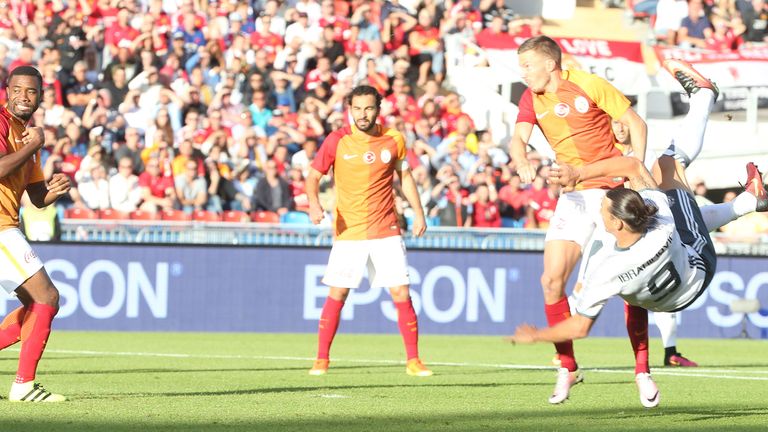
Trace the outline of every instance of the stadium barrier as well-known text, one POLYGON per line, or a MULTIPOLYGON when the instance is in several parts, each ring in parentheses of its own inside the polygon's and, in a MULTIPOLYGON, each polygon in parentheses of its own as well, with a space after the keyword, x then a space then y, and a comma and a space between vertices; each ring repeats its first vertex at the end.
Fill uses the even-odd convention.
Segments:
MULTIPOLYGON (((61 308, 54 325, 55 329, 117 331, 185 331, 314 332, 328 289, 320 282, 330 250, 316 247, 250 247, 246 246, 87 244, 62 243, 34 245, 61 294, 61 308)), ((433 250, 409 250, 409 259, 414 305, 420 317, 420 330, 426 334, 469 334, 502 335, 510 333, 522 321, 545 326, 539 277, 542 269, 541 252, 433 250)), ((715 277, 708 291, 688 310, 681 314, 680 337, 734 337, 740 333, 743 314, 732 313, 728 307, 736 298, 754 298, 768 306, 768 270, 768 257, 721 257, 715 277)), ((365 281, 362 288, 351 295, 343 311, 341 332, 396 333, 396 311, 386 290, 379 287, 369 288, 365 281)), ((621 301, 613 299, 592 331, 597 336, 626 336, 621 301)), ((749 333, 765 335, 768 323, 764 311, 747 314, 749 333)), ((4 314, 17 306, 17 300, 7 297, 0 305, 0 313, 4 314)))

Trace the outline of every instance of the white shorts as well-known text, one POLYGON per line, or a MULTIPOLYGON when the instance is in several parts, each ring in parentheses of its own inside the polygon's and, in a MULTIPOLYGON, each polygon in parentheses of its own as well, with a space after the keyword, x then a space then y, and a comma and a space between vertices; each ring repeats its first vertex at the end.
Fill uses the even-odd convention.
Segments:
POLYGON ((600 211, 603 198, 607 191, 603 189, 590 189, 570 192, 561 195, 558 200, 555 211, 552 217, 546 234, 545 241, 558 240, 575 241, 583 251, 596 226, 603 226, 600 211))
POLYGON ((410 284, 405 246, 401 236, 392 236, 381 239, 363 240, 342 240, 334 242, 322 282, 330 287, 341 288, 358 288, 364 276, 367 267, 370 286, 388 288, 410 284))
POLYGON ((9 294, 13 294, 18 287, 42 268, 43 264, 18 228, 12 228, 0 232, 0 276, 0 284, 9 294))

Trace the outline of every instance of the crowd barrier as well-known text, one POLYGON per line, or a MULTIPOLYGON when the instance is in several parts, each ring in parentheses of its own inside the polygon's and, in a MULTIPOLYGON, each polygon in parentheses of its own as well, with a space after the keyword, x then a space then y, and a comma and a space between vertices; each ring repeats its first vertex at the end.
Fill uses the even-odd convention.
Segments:
MULTIPOLYGON (((55 323, 55 329, 113 331, 314 332, 328 288, 320 282, 329 253, 328 247, 255 247, 237 246, 86 244, 64 243, 60 244, 35 244, 35 249, 61 293, 61 308, 55 323)), ((414 303, 420 318, 420 330, 425 334, 467 334, 502 335, 511 333, 517 325, 524 322, 545 326, 539 277, 542 269, 542 252, 410 250, 408 254, 414 303)), ((740 334, 745 315, 730 312, 730 302, 739 298, 757 298, 763 305, 763 311, 746 315, 747 332, 756 337, 765 337, 768 330, 768 270, 768 257, 720 257, 717 273, 707 293, 680 317, 679 337, 734 337, 740 334)), ((341 332, 396 333, 396 312, 385 288, 369 288, 365 281, 362 289, 351 295, 343 311, 341 332)), ((626 336, 621 301, 612 300, 592 331, 597 336, 626 336)), ((17 300, 9 297, 0 303, 0 314, 17 307, 17 300)))

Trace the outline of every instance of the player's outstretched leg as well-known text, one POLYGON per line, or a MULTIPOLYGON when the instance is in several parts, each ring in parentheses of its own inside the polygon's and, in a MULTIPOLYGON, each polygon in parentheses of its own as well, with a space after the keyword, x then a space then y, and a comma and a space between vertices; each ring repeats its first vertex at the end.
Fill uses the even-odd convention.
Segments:
POLYGON ((638 388, 641 404, 647 408, 652 408, 658 406, 660 399, 660 392, 650 373, 637 373, 635 380, 638 388))
POLYGON ((768 193, 766 192, 762 174, 754 163, 750 162, 746 165, 747 175, 747 180, 743 192, 730 202, 705 206, 701 207, 702 216, 708 230, 715 230, 740 217, 753 212, 764 212, 768 211, 768 193))
POLYGON ((715 102, 719 95, 719 89, 712 81, 705 77, 700 73, 689 63, 683 60, 677 59, 668 59, 663 62, 663 66, 669 73, 675 77, 689 96, 699 92, 700 89, 706 88, 713 92, 715 102))

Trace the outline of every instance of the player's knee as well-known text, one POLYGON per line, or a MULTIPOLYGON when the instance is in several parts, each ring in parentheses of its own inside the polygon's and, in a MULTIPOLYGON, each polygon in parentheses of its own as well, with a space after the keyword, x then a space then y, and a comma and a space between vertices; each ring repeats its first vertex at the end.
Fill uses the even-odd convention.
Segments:
POLYGON ((560 277, 555 277, 546 273, 541 276, 541 284, 544 292, 545 298, 558 298, 564 296, 565 281, 560 277))
POLYGON ((60 295, 58 291, 52 283, 47 286, 44 294, 42 303, 52 307, 58 310, 59 306, 60 299, 60 295))

